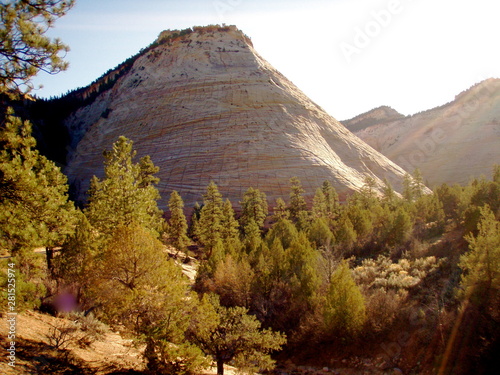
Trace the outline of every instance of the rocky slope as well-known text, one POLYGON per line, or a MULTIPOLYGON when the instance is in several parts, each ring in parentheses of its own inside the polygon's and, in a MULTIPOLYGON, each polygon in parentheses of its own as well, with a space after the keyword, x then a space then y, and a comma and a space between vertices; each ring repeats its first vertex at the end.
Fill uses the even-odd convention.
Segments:
POLYGON ((452 183, 466 184, 472 177, 491 176, 493 164, 500 164, 500 79, 488 79, 457 95, 454 101, 440 107, 406 117, 398 116, 381 107, 342 123, 364 141, 402 167, 411 173, 416 167, 420 169, 429 186, 445 183, 452 183))
POLYGON ((288 179, 298 175, 310 197, 324 180, 330 180, 342 195, 361 189, 367 175, 373 177, 380 186, 386 177, 397 190, 401 189, 403 170, 359 139, 302 93, 298 88, 258 55, 249 39, 235 26, 197 28, 192 32, 166 31, 160 34, 159 39, 130 63, 126 69, 116 69, 100 81, 77 93, 84 104, 66 118, 65 123, 73 139, 65 172, 82 197, 92 175, 102 176, 102 151, 109 148, 121 134, 133 140, 139 156, 149 154, 156 165, 160 167, 160 191, 164 206, 172 189, 179 191, 188 208, 198 200, 211 180, 217 183, 223 195, 236 205, 248 187, 252 186, 265 192, 272 203, 276 197, 288 197, 288 179))

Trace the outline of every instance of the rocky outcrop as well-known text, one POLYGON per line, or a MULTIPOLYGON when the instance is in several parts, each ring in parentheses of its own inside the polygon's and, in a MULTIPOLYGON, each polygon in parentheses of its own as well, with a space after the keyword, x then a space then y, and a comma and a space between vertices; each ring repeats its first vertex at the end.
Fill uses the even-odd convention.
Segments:
POLYGON ((117 79, 111 87, 97 95, 91 103, 78 109, 66 119, 65 124, 72 134, 79 134, 77 143, 73 145, 65 172, 82 197, 92 175, 103 176, 102 150, 109 149, 118 136, 123 135, 133 140, 139 156, 150 155, 153 161, 160 169, 159 189, 165 204, 171 191, 177 190, 189 206, 202 199, 201 195, 211 180, 217 183, 223 195, 236 205, 248 187, 252 186, 266 193, 271 202, 278 197, 288 197, 288 179, 297 175, 310 197, 324 180, 330 180, 342 196, 363 187, 366 176, 372 176, 381 187, 383 178, 387 178, 396 189, 400 189, 404 171, 358 138, 308 98, 293 84, 256 53, 248 37, 233 26, 222 28, 199 28, 191 33, 164 32, 153 46, 136 58, 128 71, 117 79))
POLYGON ((430 187, 444 183, 452 183, 467 184, 472 177, 486 176, 490 178, 494 164, 500 164, 500 79, 488 79, 457 95, 454 101, 440 107, 410 116, 398 118, 384 117, 373 117, 372 111, 342 123, 363 140, 409 172, 418 167, 430 187))

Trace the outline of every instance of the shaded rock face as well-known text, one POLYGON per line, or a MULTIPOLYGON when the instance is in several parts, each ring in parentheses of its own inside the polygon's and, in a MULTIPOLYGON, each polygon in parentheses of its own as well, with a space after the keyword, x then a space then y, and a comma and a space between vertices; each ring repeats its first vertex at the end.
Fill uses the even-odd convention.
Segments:
POLYGON ((121 134, 132 139, 139 156, 150 155, 153 161, 160 169, 158 187, 162 196, 161 206, 165 207, 170 192, 177 189, 188 207, 202 200, 202 195, 211 179, 217 184, 222 194, 237 205, 243 194, 251 186, 266 193, 271 204, 278 197, 289 197, 289 178, 296 176, 301 180, 309 198, 325 179, 331 181, 341 196, 358 190, 363 186, 366 176, 372 176, 381 187, 383 178, 387 178, 396 190, 400 190, 404 171, 356 137, 342 125, 309 99, 294 85, 257 54, 248 38, 233 26, 224 31, 194 32, 151 49, 136 59, 131 69, 108 90, 100 94, 90 105, 80 108, 65 120, 65 124, 72 134, 79 134, 65 171, 71 184, 76 187, 82 199, 92 175, 103 176, 102 150, 110 148, 121 134))
POLYGON ((491 177, 493 165, 500 163, 500 79, 488 79, 457 95, 454 101, 442 106, 411 116, 396 118, 387 117, 373 118, 371 111, 342 123, 364 141, 402 167, 411 173, 416 168, 420 169, 429 186, 433 186, 448 183, 466 184, 474 177, 486 176, 491 177), (360 122, 363 126, 359 127, 360 122))

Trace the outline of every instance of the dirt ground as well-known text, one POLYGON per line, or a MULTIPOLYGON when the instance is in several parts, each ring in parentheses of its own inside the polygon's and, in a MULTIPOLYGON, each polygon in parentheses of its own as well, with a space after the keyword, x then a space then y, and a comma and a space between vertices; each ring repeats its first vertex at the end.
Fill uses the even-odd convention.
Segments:
MULTIPOLYGON (((7 337, 8 333, 7 316, 3 315, 0 319, 0 344, 3 349, 0 364, 0 374, 9 375, 38 374, 42 375, 65 374, 93 374, 97 375, 112 374, 141 374, 145 368, 145 364, 142 358, 142 348, 135 345, 132 339, 124 338, 117 332, 108 332, 103 339, 93 343, 87 348, 81 348, 75 343, 71 343, 67 346, 67 350, 56 350, 51 345, 48 337, 53 326, 61 327, 69 322, 65 319, 54 317, 49 315, 31 311, 27 311, 17 315, 16 328, 16 358, 15 367, 9 366, 7 358, 8 354, 6 350, 10 345, 7 337)), ((228 365, 224 372, 229 375, 234 375, 236 370, 228 365)), ((216 375, 216 367, 208 369, 204 375, 216 375)))

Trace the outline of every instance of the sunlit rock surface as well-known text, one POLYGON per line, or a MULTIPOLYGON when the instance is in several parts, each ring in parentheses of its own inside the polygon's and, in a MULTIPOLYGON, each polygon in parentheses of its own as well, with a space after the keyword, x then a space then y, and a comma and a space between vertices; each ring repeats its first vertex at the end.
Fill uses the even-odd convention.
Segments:
MULTIPOLYGON (((150 155, 155 165, 159 166, 159 188, 164 208, 171 190, 178 190, 188 207, 202 200, 202 194, 211 180, 218 185, 223 195, 236 205, 250 185, 266 193, 272 206, 277 197, 287 198, 289 193, 288 179, 296 175, 301 180, 307 195, 311 197, 324 180, 330 180, 342 197, 361 188, 367 175, 373 177, 381 187, 383 178, 388 178, 396 190, 400 190, 404 172, 401 168, 363 142, 301 92, 298 88, 258 55, 247 36, 233 26, 224 30, 204 30, 175 38, 142 54, 128 71, 89 105, 78 109, 65 122, 75 139, 65 171, 82 198, 92 175, 103 176, 102 150, 110 148, 121 134, 132 139, 139 156, 150 155)), ((158 39, 163 40, 173 32, 163 32, 158 39)))

